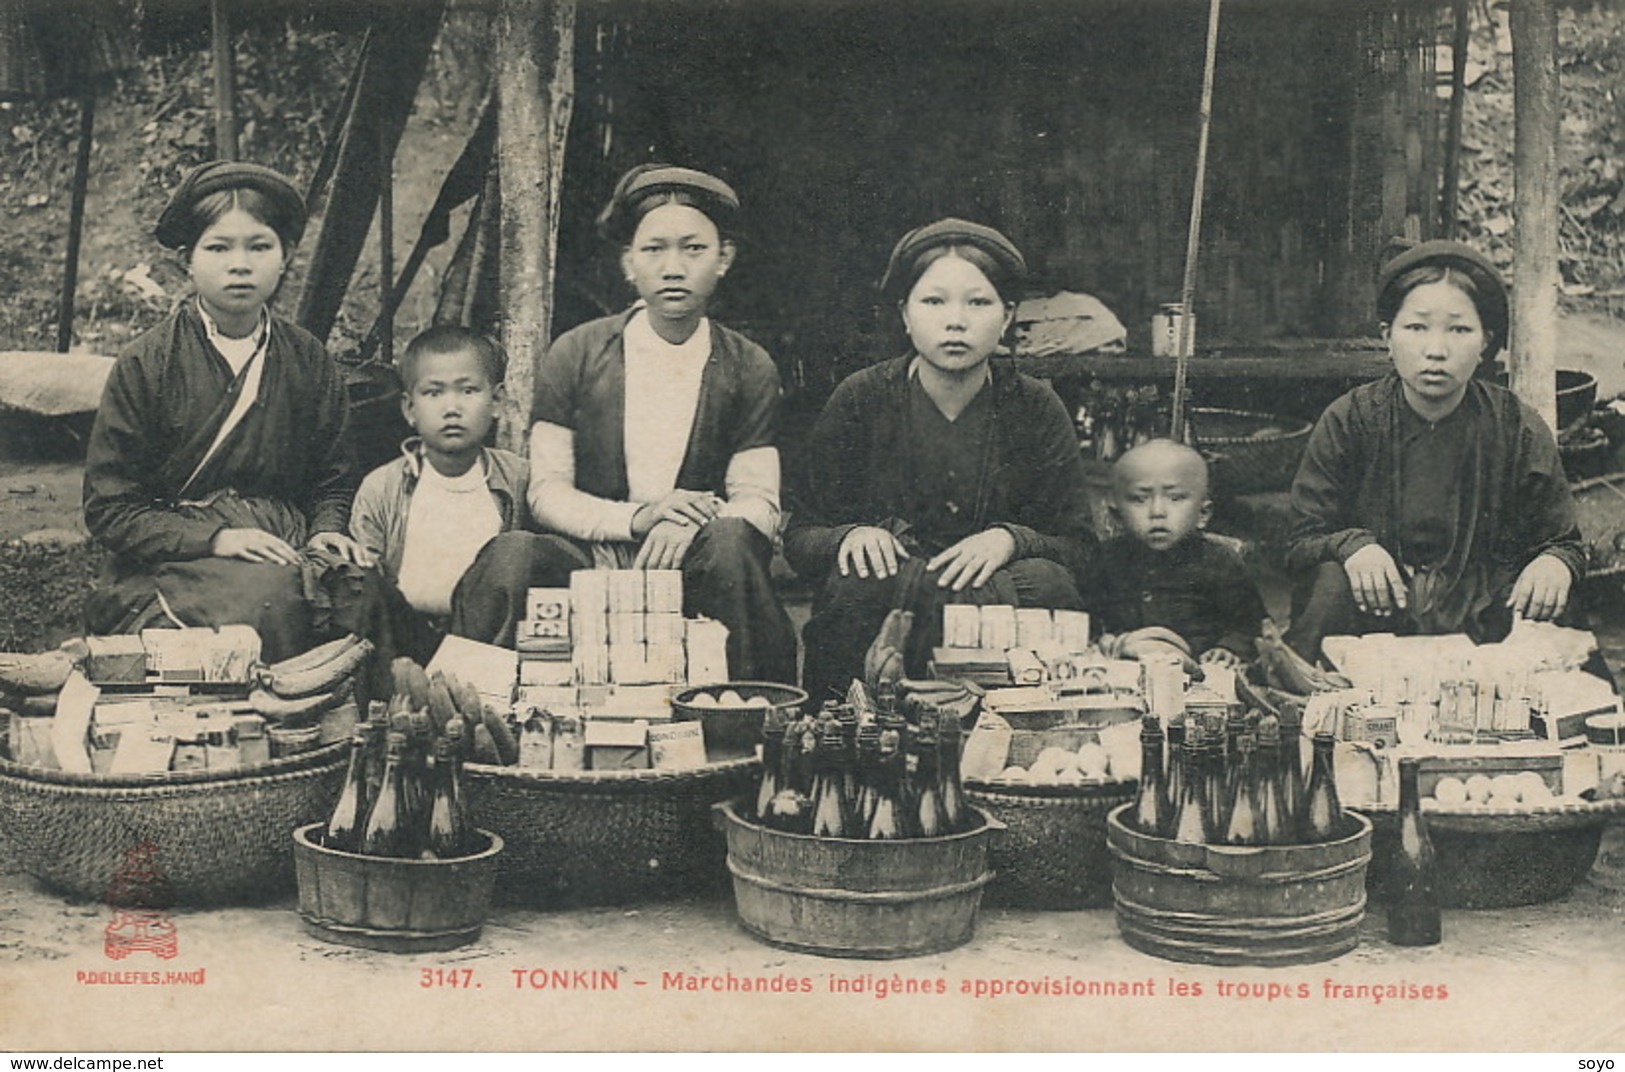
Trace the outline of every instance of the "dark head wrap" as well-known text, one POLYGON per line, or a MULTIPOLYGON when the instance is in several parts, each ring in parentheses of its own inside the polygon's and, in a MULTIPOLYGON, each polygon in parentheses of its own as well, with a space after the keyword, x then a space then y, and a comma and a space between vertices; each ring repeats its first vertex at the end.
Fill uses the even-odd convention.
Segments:
POLYGON ((197 239, 194 209, 201 200, 216 193, 241 189, 255 189, 275 204, 289 223, 279 235, 285 245, 295 245, 302 236, 306 221, 306 210, 302 196, 288 179, 272 169, 256 164, 233 161, 213 161, 196 167, 184 177, 163 211, 154 230, 155 237, 165 248, 178 249, 192 245, 197 239))
POLYGON ((659 201, 664 195, 679 194, 716 224, 721 236, 731 238, 736 232, 740 203, 737 192, 725 181, 699 170, 662 164, 643 164, 626 173, 617 184, 609 202, 598 216, 598 226, 605 237, 618 243, 629 242, 650 203, 659 201))
POLYGON ((1476 292, 1474 302, 1484 328, 1492 337, 1490 348, 1492 353, 1509 345, 1509 317, 1507 288, 1494 264, 1479 251, 1459 242, 1444 240, 1433 240, 1404 248, 1384 264, 1377 277, 1377 314, 1382 322, 1391 324, 1405 298, 1395 285, 1414 269, 1431 266, 1458 272, 1472 280, 1476 292))
MULTIPOLYGON (((994 228, 957 218, 947 218, 910 230, 898 242, 891 253, 885 273, 879 285, 882 296, 891 300, 903 301, 916 275, 915 268, 923 254, 934 248, 944 246, 972 246, 984 252, 1018 285, 1026 279, 1027 265, 1019 249, 1003 234, 994 228)), ((1014 300, 1014 295, 1000 293, 1007 300, 1014 300)))

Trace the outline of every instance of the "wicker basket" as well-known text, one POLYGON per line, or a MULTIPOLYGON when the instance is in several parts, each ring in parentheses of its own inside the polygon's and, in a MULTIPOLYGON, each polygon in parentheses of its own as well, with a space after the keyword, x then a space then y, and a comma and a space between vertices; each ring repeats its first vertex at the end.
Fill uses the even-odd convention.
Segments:
POLYGON ((293 888, 294 870, 288 835, 298 826, 325 818, 339 793, 347 757, 348 743, 338 742, 323 748, 231 772, 198 771, 140 777, 105 777, 39 770, 0 758, 0 845, 22 869, 57 890, 114 903, 139 903, 157 907, 258 901, 293 888), (154 851, 152 882, 133 885, 119 881, 120 868, 138 846, 154 851))
POLYGON ((726 848, 721 834, 712 826, 711 805, 754 790, 759 772, 758 760, 747 757, 692 769, 601 772, 553 772, 469 764, 464 771, 475 825, 499 834, 507 845, 498 875, 497 896, 500 901, 541 908, 618 904, 670 898, 698 892, 727 891, 726 848))
POLYGON ((1106 840, 1106 814, 1133 797, 1138 782, 1129 779, 1079 787, 1026 786, 968 782, 965 790, 970 800, 1008 827, 1004 835, 991 841, 990 861, 997 875, 985 894, 987 904, 1058 911, 1112 906, 1112 863, 1106 840))
MULTIPOLYGON (((1512 907, 1549 902, 1566 895, 1592 870, 1606 825, 1625 816, 1625 800, 1615 799, 1558 804, 1528 809, 1429 809, 1423 815, 1436 852, 1438 893, 1443 907, 1477 909, 1512 907)), ((1358 809, 1373 821, 1373 862, 1367 875, 1372 900, 1381 900, 1398 836, 1398 812, 1390 806, 1363 806, 1358 809)))
POLYGON ((1230 409, 1195 407, 1190 412, 1190 423, 1196 446, 1209 460, 1214 493, 1226 496, 1282 491, 1290 487, 1307 444, 1312 425, 1296 418, 1230 409))

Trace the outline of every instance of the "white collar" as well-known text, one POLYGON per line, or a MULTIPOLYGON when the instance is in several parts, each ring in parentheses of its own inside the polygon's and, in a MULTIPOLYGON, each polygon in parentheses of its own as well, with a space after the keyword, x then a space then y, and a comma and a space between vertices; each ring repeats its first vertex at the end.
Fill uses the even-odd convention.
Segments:
POLYGON ((270 324, 267 310, 261 306, 259 322, 254 332, 245 338, 234 338, 224 335, 216 321, 208 311, 199 296, 195 301, 209 341, 224 353, 227 348, 243 349, 251 339, 254 350, 258 350, 268 339, 270 324))
POLYGON ((687 363, 699 362, 709 357, 711 350, 711 324, 708 317, 702 317, 694 332, 682 343, 673 344, 659 335, 650 323, 647 308, 639 307, 631 317, 624 328, 624 342, 627 347, 644 354, 656 355, 662 358, 687 363))

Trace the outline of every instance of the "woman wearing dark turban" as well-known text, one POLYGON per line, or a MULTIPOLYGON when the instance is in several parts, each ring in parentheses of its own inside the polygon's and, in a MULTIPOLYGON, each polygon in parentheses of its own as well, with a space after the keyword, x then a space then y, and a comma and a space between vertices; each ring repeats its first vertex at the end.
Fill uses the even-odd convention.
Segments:
POLYGON ((356 482, 346 431, 346 401, 341 373, 317 339, 268 309, 306 222, 303 199, 284 176, 258 165, 223 161, 203 165, 184 177, 154 229, 160 244, 180 252, 196 289, 166 319, 137 338, 119 359, 108 381, 88 446, 83 496, 87 528, 112 554, 110 570, 87 603, 87 626, 95 633, 133 632, 150 625, 252 624, 260 633, 268 662, 302 651, 325 634, 365 626, 332 620, 335 601, 353 610, 368 556, 344 533, 356 482))
POLYGON ((838 386, 815 425, 806 466, 808 486, 796 501, 785 539, 786 556, 797 573, 819 585, 812 617, 805 629, 804 685, 816 701, 829 698, 862 673, 864 656, 891 609, 912 610, 915 621, 903 654, 907 674, 922 675, 932 647, 942 642, 942 606, 957 602, 1082 609, 1074 578, 1093 546, 1076 433, 1061 401, 1048 386, 992 356, 1010 325, 1026 268, 1021 253, 992 227, 947 218, 906 234, 893 251, 881 287, 883 297, 896 302, 912 346, 906 355, 855 373, 838 386))
POLYGON ((1487 360, 1507 343, 1507 291, 1492 264, 1477 251, 1455 242, 1433 241, 1412 247, 1390 260, 1379 274, 1377 311, 1394 365, 1393 372, 1353 390, 1329 406, 1315 427, 1292 488, 1293 523, 1287 563, 1295 579, 1293 624, 1287 638, 1306 658, 1318 657, 1324 636, 1378 631, 1414 634, 1465 633, 1480 642, 1502 639, 1516 614, 1540 621, 1561 615, 1585 564, 1576 515, 1553 433, 1532 409, 1507 390, 1479 378, 1487 360))

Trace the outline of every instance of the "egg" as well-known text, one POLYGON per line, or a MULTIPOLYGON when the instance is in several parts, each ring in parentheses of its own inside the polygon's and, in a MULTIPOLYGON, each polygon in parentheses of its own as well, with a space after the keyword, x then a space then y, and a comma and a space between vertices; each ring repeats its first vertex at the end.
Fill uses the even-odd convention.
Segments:
POLYGON ((1079 746, 1075 760, 1077 768, 1085 777, 1098 780, 1105 778, 1110 768, 1110 754, 1102 744, 1089 742, 1079 746))
POLYGON ((1046 784, 1051 783, 1065 771, 1076 768, 1076 758, 1070 750, 1055 746, 1050 746, 1041 750, 1030 766, 1029 770, 1035 783, 1041 780, 1046 784))
POLYGON ((1055 784, 1063 786, 1082 786, 1087 779, 1084 773, 1079 769, 1075 767, 1060 773, 1056 780, 1055 784))
POLYGON ((1030 779, 1028 770, 1019 766, 1009 766, 999 773, 995 781, 1018 783, 1029 783, 1030 779))
POLYGON ((745 701, 745 706, 756 708, 772 708, 772 702, 768 697, 761 695, 757 695, 751 697, 745 701))
POLYGON ((1474 803, 1483 803, 1488 800, 1492 792, 1492 781, 1488 776, 1481 774, 1474 774, 1466 780, 1465 786, 1468 800, 1474 803))
POLYGON ((1522 802, 1529 805, 1542 804, 1548 804, 1556 798, 1546 782, 1537 775, 1535 781, 1524 784, 1522 792, 1522 802))
POLYGON ((1524 786, 1517 776, 1504 774, 1491 778, 1490 801, 1496 806, 1503 807, 1515 805, 1522 802, 1524 786))
POLYGON ((744 699, 738 692, 732 689, 727 689, 720 694, 717 700, 717 706, 724 707, 741 707, 746 706, 744 699))
POLYGON ((1447 776, 1440 779, 1435 787, 1434 794, 1440 805, 1449 806, 1455 806, 1465 803, 1468 798, 1468 793, 1465 783, 1460 779, 1453 776, 1447 776))
POLYGON ((714 708, 718 706, 717 698, 709 693, 705 692, 699 692, 688 701, 688 706, 696 708, 714 708))

